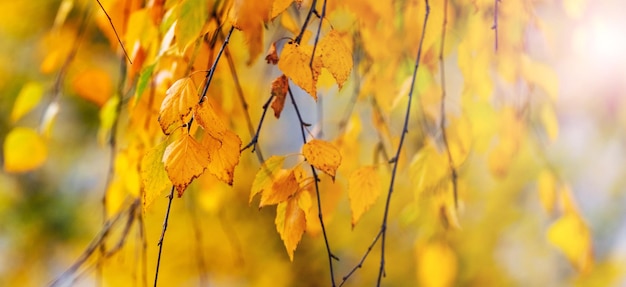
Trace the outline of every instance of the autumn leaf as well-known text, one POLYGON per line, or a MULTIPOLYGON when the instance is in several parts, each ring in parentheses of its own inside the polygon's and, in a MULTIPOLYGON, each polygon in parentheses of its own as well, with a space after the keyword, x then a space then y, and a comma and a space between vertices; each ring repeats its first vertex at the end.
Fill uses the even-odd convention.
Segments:
POLYGON ((590 268, 593 260, 592 255, 591 236, 588 228, 580 216, 575 213, 569 212, 560 217, 560 218, 549 227, 547 234, 548 241, 560 250, 575 267, 581 271, 585 271, 590 268))
POLYGON ((197 104, 198 100, 197 90, 191 78, 186 77, 176 81, 166 92, 166 96, 162 102, 158 119, 162 130, 167 136, 172 132, 171 126, 175 125, 179 127, 186 123, 189 115, 193 107, 197 104))
POLYGON ((454 167, 457 168, 461 166, 465 161, 469 154, 471 149, 472 139, 471 127, 468 121, 463 117, 451 119, 451 123, 446 129, 446 133, 448 146, 454 167))
POLYGON ((333 29, 324 37, 319 42, 319 57, 324 68, 328 69, 335 79, 340 89, 341 88, 349 76, 353 65, 352 53, 351 52, 341 38, 340 33, 333 29))
POLYGON ((337 168, 338 168, 341 162, 341 155, 338 149, 332 144, 328 142, 316 139, 313 139, 305 144, 302 148, 302 152, 307 161, 313 166, 318 169, 329 175, 334 180, 337 168))
POLYGON ((98 68, 91 68, 77 74, 72 83, 73 89, 80 97, 96 104, 102 107, 113 94, 113 86, 111 78, 107 72, 98 68))
POLYGON ((260 208, 264 206, 277 204, 285 201, 297 191, 298 191, 299 185, 294 170, 290 170, 280 169, 276 174, 269 188, 264 189, 262 195, 260 202, 259 207, 260 208))
POLYGON ((557 184, 556 179, 552 172, 546 169, 540 172, 537 180, 539 196, 542 205, 544 209, 547 213, 551 213, 554 209, 556 202, 556 188, 557 184))
POLYGON ((206 133, 201 143, 210 152, 211 160, 208 166, 209 172, 222 181, 230 185, 233 185, 234 170, 239 162, 241 143, 239 136, 229 129, 226 126, 218 116, 212 106, 206 100, 200 104, 196 106, 195 115, 199 123, 204 129, 206 133))
MULTIPOLYGON (((272 4, 271 14, 270 15, 270 19, 273 19, 288 8, 294 1, 295 0, 274 0, 272 4)), ((298 3, 302 2, 302 0, 297 0, 298 3)))
POLYGON ((168 145, 163 155, 163 161, 169 178, 176 187, 179 198, 183 194, 186 188, 193 180, 201 175, 210 163, 210 155, 208 149, 197 142, 190 134, 183 134, 180 138, 168 145))
POLYGON ((271 187, 278 174, 282 169, 285 158, 284 156, 278 156, 274 155, 268 159, 264 162, 259 170, 256 174, 255 178, 252 184, 249 200, 250 203, 255 195, 262 192, 266 189, 271 187))
POLYGON ((274 110, 274 114, 276 118, 280 118, 281 113, 283 109, 286 97, 288 91, 289 83, 287 77, 283 74, 274 80, 271 85, 271 93, 274 99, 271 105, 272 109, 274 110))
POLYGON ((13 106, 10 117, 11 122, 15 122, 21 118, 39 104, 39 103, 44 92, 44 89, 41 83, 35 82, 28 82, 23 86, 18 95, 13 106))
POLYGON ((279 69, 296 84, 310 95, 317 101, 316 86, 318 77, 321 72, 322 64, 318 57, 315 57, 311 67, 309 66, 312 53, 312 46, 299 45, 293 42, 289 42, 284 45, 278 64, 279 69))
POLYGON ((207 9, 207 2, 203 0, 184 0, 180 5, 180 15, 176 27, 177 40, 179 43, 179 47, 182 51, 199 36, 206 19, 207 9))
POLYGON ((272 0, 256 0, 252 1, 240 0, 236 0, 233 4, 229 14, 229 18, 235 27, 243 32, 248 48, 249 54, 248 65, 252 63, 262 51, 263 43, 263 33, 264 35, 263 23, 269 20, 273 2, 272 0))
POLYGON ((270 47, 266 56, 265 59, 268 64, 272 64, 275 65, 278 63, 279 59, 277 52, 276 46, 276 42, 273 42, 270 47))
POLYGON ((276 214, 275 222, 277 230, 285 246, 291 261, 293 261, 293 254, 297 246, 300 241, 306 227, 306 221, 305 214, 311 206, 311 200, 308 192, 298 192, 295 196, 288 200, 278 204, 276 214))
POLYGON ((350 201, 350 205, 352 212, 352 226, 354 227, 363 213, 369 209, 379 196, 381 191, 381 186, 376 167, 374 166, 365 166, 353 172, 350 176, 348 184, 348 194, 350 201))
POLYGON ((98 143, 103 146, 106 144, 107 140, 110 135, 111 131, 118 116, 118 107, 120 99, 117 95, 109 99, 101 108, 99 112, 100 125, 98 131, 97 137, 98 139, 98 143))
POLYGON ((160 196, 167 186, 171 184, 162 159, 167 145, 167 141, 164 141, 159 144, 147 152, 143 157, 141 161, 141 178, 143 206, 143 210, 146 211, 148 207, 150 207, 154 200, 160 196))
POLYGON ((33 129, 22 127, 16 127, 7 134, 4 144, 4 168, 5 172, 20 173, 31 171, 40 167, 46 160, 48 153, 48 149, 46 144, 40 135, 33 129))

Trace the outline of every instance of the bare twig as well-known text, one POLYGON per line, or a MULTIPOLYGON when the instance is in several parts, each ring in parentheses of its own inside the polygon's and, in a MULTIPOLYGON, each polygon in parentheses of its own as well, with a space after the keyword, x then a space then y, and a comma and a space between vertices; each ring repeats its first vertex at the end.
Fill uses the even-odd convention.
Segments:
POLYGON ((315 39, 312 53, 309 65, 310 68, 313 69, 313 62, 319 38, 322 24, 325 17, 327 0, 323 1, 322 11, 321 15, 319 17, 319 22, 317 31, 315 39))
POLYGON ((257 146, 258 140, 261 130, 266 114, 271 102, 274 97, 274 95, 272 94, 263 106, 263 112, 259 121, 256 132, 249 143, 241 149, 241 153, 242 152, 247 149, 252 147, 252 151, 254 152, 257 146))
POLYGON ((382 229, 381 231, 380 229, 378 233, 372 242, 368 247, 366 251, 357 265, 354 266, 347 275, 346 275, 342 278, 342 282, 339 285, 340 287, 344 285, 347 281, 358 269, 362 268, 362 266, 364 262, 375 245, 381 237, 382 233, 382 229))
POLYGON ((158 242, 159 249, 155 274, 154 285, 156 287, 157 285, 159 270, 160 265, 163 246, 164 239, 168 224, 169 217, 171 208, 171 206, 174 196, 175 186, 172 186, 171 190, 168 196, 168 204, 163 224, 162 231, 160 238, 158 242))
POLYGON ((295 42, 298 44, 300 44, 305 31, 306 31, 306 27, 307 27, 311 17, 315 9, 317 2, 317 0, 312 0, 310 9, 305 20, 305 21, 302 26, 301 30, 298 36, 296 37, 295 42))
POLYGON ((499 4, 498 3, 502 0, 494 0, 494 20, 492 28, 494 30, 495 40, 494 44, 495 50, 497 53, 498 47, 498 6, 499 4))
POLYGON ((113 25, 111 17, 110 17, 101 3, 100 0, 96 0, 97 2, 108 19, 109 22, 120 45, 122 49, 124 54, 131 65, 133 64, 126 50, 124 45, 121 40, 114 25, 113 25))
MULTIPOLYGON (((321 198, 319 188, 319 182, 320 180, 314 167, 312 165, 311 170, 314 178, 316 195, 317 199, 318 216, 320 223, 325 243, 329 264, 330 274, 332 286, 336 286, 334 276, 333 260, 339 260, 339 258, 333 254, 330 247, 328 238, 323 218, 323 214, 321 204, 321 198)), ((301 133, 304 145, 307 142, 305 128, 308 124, 304 121, 302 117, 292 92, 290 88, 288 88, 288 92, 295 111, 299 120, 301 133)))
POLYGON ((382 239, 381 244, 381 254, 380 265, 377 284, 380 286, 382 278, 385 274, 385 253, 387 224, 390 202, 394 187, 395 180, 397 173, 397 169, 400 155, 406 134, 408 133, 408 124, 411 104, 413 96, 414 86, 416 81, 423 44, 424 37, 426 33, 426 30, 430 8, 428 0, 424 0, 426 6, 422 32, 414 68, 410 90, 408 96, 408 100, 403 129, 395 156, 392 160, 394 165, 393 167, 389 189, 385 205, 383 220, 381 226, 382 239))

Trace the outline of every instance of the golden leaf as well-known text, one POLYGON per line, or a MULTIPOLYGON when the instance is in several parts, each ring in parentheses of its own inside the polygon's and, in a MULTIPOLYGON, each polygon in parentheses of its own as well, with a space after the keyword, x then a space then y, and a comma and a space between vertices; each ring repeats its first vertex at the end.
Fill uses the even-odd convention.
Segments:
POLYGON ((421 286, 431 287, 453 286, 454 281, 457 274, 457 258, 454 252, 446 243, 440 242, 431 242, 417 249, 417 275, 421 286))
POLYGON ((18 95, 16 99, 10 116, 11 122, 15 122, 26 114, 39 104, 44 91, 42 84, 37 82, 28 82, 23 86, 18 95))
POLYGON ((334 180, 337 168, 338 168, 341 162, 341 155, 338 149, 332 144, 328 142, 316 139, 313 139, 305 144, 302 148, 302 152, 307 161, 313 166, 318 169, 329 175, 334 180))
POLYGON ((309 66, 312 53, 312 47, 310 46, 299 45, 295 43, 291 42, 285 44, 281 53, 280 60, 278 64, 279 69, 296 84, 310 95, 317 101, 316 86, 317 80, 321 71, 322 64, 318 57, 315 57, 311 67, 309 66))
POLYGON ((558 120, 554 109, 549 105, 544 105, 541 111, 540 118, 541 122, 550 141, 553 142, 557 139, 559 130, 558 120))
POLYGON ((291 196, 298 190, 299 186, 294 170, 290 170, 280 169, 276 174, 272 181, 271 185, 263 191, 259 207, 260 208, 264 206, 278 204, 287 200, 291 196))
POLYGON ((409 166, 411 177, 418 190, 418 193, 427 190, 431 190, 436 188, 442 184, 445 179, 449 176, 450 172, 449 164, 446 155, 442 152, 438 151, 434 144, 429 139, 425 145, 413 158, 409 166))
POLYGON ((148 151, 143 157, 141 161, 141 178, 142 188, 143 210, 146 211, 156 198, 160 196, 167 186, 171 184, 162 159, 167 145, 167 141, 164 141, 159 144, 148 151))
POLYGON ((305 211, 300 206, 310 206, 311 200, 310 200, 308 192, 300 192, 288 200, 278 204, 277 208, 275 221, 276 227, 285 246, 291 261, 293 261, 293 254, 304 232, 306 225, 305 211))
POLYGON ((585 271, 590 268, 593 260, 592 257, 592 250, 591 235, 587 226, 577 213, 571 212, 567 212, 549 227, 547 234, 548 241, 560 250, 575 267, 581 271, 585 271))
POLYGON ((464 117, 451 119, 450 125, 446 129, 446 134, 447 138, 448 146, 454 167, 457 168, 463 164, 467 158, 470 152, 470 148, 472 143, 472 138, 471 127, 468 121, 464 117))
POLYGON ((180 138, 169 145, 165 150, 163 157, 163 161, 169 178, 176 187, 179 198, 183 194, 187 186, 196 178, 202 174, 209 164, 210 160, 210 155, 208 150, 200 144, 189 134, 184 134, 180 138))
POLYGON ((319 57, 324 68, 328 69, 335 79, 340 89, 349 76, 353 65, 352 53, 351 52, 341 38, 341 35, 335 30, 331 30, 328 34, 319 41, 319 57))
POLYGON ((543 207, 546 212, 551 213, 554 209, 556 202, 556 188, 557 184, 556 179, 552 172, 546 169, 546 170, 541 171, 537 179, 538 183, 538 190, 541 203, 543 207))
POLYGON ((205 129, 206 133, 202 141, 202 145, 210 152, 211 160, 208 166, 209 172, 225 183, 233 185, 234 169, 239 162, 241 143, 239 136, 229 129, 226 126, 218 116, 209 102, 205 101, 196 106, 195 113, 196 118, 201 126, 205 129))
POLYGON ((74 90, 80 97, 96 104, 100 106, 104 105, 113 93, 113 87, 111 79, 107 72, 98 68, 93 68, 84 71, 76 75, 76 76, 73 80, 72 85, 74 90))
POLYGON ((180 127, 188 121, 191 110, 197 104, 198 100, 197 90, 191 78, 187 77, 177 80, 166 92, 166 96, 162 102, 158 119, 163 132, 168 136, 172 131, 171 126, 180 127))
POLYGON ((271 14, 270 15, 270 19, 274 19, 276 17, 288 8, 294 1, 295 0, 274 0, 272 4, 271 14))
POLYGON ((247 64, 251 65, 258 55, 262 53, 264 28, 263 23, 269 20, 273 2, 272 0, 256 0, 252 1, 248 0, 236 0, 232 6, 229 15, 230 20, 236 28, 242 31, 248 45, 249 57, 247 64))
POLYGON ((286 95, 288 91, 289 83, 287 77, 283 74, 274 80, 271 85, 271 94, 275 97, 271 105, 271 106, 274 111, 275 118, 279 118, 284 106, 286 95))
POLYGON ((249 199, 250 203, 255 195, 262 192, 266 189, 271 187, 275 178, 277 178, 277 174, 282 170, 282 166, 284 162, 285 158, 284 156, 273 156, 265 161, 257 173, 251 187, 251 193, 249 199))
POLYGON ((20 173, 30 171, 39 168, 46 160, 48 152, 47 146, 41 136, 33 129, 22 127, 16 127, 7 134, 4 144, 4 170, 7 172, 20 173))
POLYGON ((352 226, 354 227, 363 213, 369 209, 379 196, 381 191, 380 179, 379 179, 376 167, 372 166, 365 166, 353 172, 350 176, 348 184, 348 194, 350 201, 350 205, 352 212, 352 226))

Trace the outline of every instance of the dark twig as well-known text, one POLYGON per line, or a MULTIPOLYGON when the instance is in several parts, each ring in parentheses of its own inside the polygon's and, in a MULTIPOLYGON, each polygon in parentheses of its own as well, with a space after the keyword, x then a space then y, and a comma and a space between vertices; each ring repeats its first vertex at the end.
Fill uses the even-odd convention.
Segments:
POLYGON ((451 175, 451 179, 453 187, 453 192, 455 208, 458 208, 457 176, 457 171, 455 167, 453 158, 450 150, 449 143, 445 128, 445 123, 446 119, 445 112, 446 88, 445 79, 445 73, 444 56, 443 58, 444 51, 445 37, 446 33, 445 31, 447 23, 447 12, 448 0, 444 0, 444 14, 442 27, 441 44, 439 53, 440 71, 441 84, 442 88, 442 93, 440 107, 441 117, 440 124, 440 128, 442 135, 443 142, 444 144, 448 159, 451 175))
POLYGON ((252 147, 252 151, 254 152, 257 146, 258 140, 262 126, 263 125, 266 114, 271 102, 274 97, 274 95, 272 94, 263 106, 263 111, 261 117, 261 118, 257 127, 256 132, 253 136, 250 142, 240 150, 242 152, 247 149, 251 147, 252 147))
MULTIPOLYGON (((333 259, 339 261, 339 258, 333 254, 330 247, 328 238, 323 218, 323 215, 321 203, 321 198, 319 188, 319 183, 320 179, 314 167, 312 165, 311 170, 314 178, 316 195, 317 199, 318 216, 320 223, 325 243, 329 264, 330 274, 332 286, 336 286, 334 276, 333 259)), ((288 92, 292 103, 295 110, 300 123, 300 128, 303 141, 305 145, 307 141, 305 131, 305 127, 309 125, 304 121, 302 117, 292 92, 290 88, 288 88, 288 92)))
POLYGON ((498 3, 502 0, 494 0, 494 20, 492 28, 494 30, 495 40, 495 44, 494 42, 495 48, 496 53, 498 49, 498 8, 498 3))
POLYGON ((381 231, 380 229, 377 235, 372 242, 368 247, 366 251, 357 265, 352 268, 349 273, 342 278, 342 282, 339 285, 340 287, 344 285, 347 281, 358 269, 362 268, 362 266, 364 262, 375 245, 381 237, 382 233, 382 229, 381 231))
MULTIPOLYGON (((199 103, 202 103, 204 100, 216 68, 221 56, 224 51, 226 46, 229 42, 230 37, 234 30, 234 25, 229 31, 215 59, 211 68, 207 74, 205 78, 206 80, 201 94, 199 98, 199 103)), ((158 243, 159 249, 155 274, 154 286, 157 286, 159 269, 160 265, 164 238, 168 223, 171 206, 172 201, 173 201, 175 186, 172 186, 168 199, 169 199, 168 206, 164 220, 162 233, 158 243)), ((193 116, 186 125, 188 133, 190 131, 194 118, 193 120, 193 116)))
POLYGON ((313 62, 315 55, 316 50, 319 39, 320 34, 323 21, 325 17, 327 0, 324 0, 322 8, 322 12, 320 16, 319 17, 319 22, 317 31, 313 47, 313 49, 309 65, 310 68, 313 69, 313 62))
POLYGON ((113 25, 111 17, 110 17, 101 3, 100 0, 96 0, 97 2, 108 19, 109 22, 120 45, 122 49, 124 54, 131 65, 133 64, 120 38, 114 25, 113 25))
POLYGON ((315 10, 316 4, 317 4, 317 0, 312 0, 310 9, 305 20, 305 21, 302 26, 301 30, 298 36, 296 37, 295 42, 295 43, 300 44, 301 41, 305 31, 306 31, 306 27, 307 27, 310 20, 311 16, 315 10))
POLYGON ((426 6, 422 32, 414 68, 410 90, 408 96, 408 100, 402 132, 395 156, 392 160, 394 165, 393 167, 389 189, 385 205, 383 220, 381 226, 382 239, 381 244, 381 257, 377 285, 380 286, 382 278, 385 274, 385 254, 387 222, 391 197, 393 191, 400 155, 406 134, 408 133, 408 125, 413 92, 419 66, 423 44, 424 36, 426 34, 426 30, 430 8, 428 0, 424 0, 426 6))

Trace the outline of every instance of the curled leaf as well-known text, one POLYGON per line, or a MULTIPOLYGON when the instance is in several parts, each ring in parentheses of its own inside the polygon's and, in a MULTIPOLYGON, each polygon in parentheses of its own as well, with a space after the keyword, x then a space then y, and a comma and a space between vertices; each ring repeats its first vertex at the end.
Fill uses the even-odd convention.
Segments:
POLYGON ((288 78, 283 74, 274 80, 271 85, 271 94, 275 97, 271 105, 272 109, 274 110, 274 114, 276 118, 280 118, 280 115, 283 109, 286 97, 288 90, 288 78))
POLYGON ((188 77, 177 80, 166 92, 166 96, 162 102, 158 119, 163 132, 168 136, 172 131, 172 126, 176 124, 176 127, 182 126, 188 119, 192 108, 197 104, 198 100, 197 90, 191 78, 188 77))
POLYGON ((334 180, 337 169, 341 163, 341 155, 338 149, 332 144, 328 142, 316 139, 313 139, 305 144, 302 149, 302 152, 307 161, 313 166, 318 169, 331 176, 334 180))
POLYGON ((279 59, 277 52, 276 46, 276 42, 273 42, 270 47, 266 56, 265 59, 268 64, 272 64, 275 65, 278 63, 279 59))

